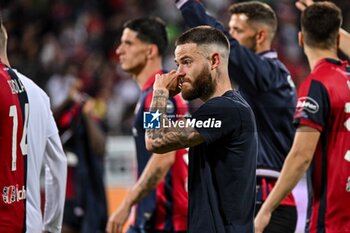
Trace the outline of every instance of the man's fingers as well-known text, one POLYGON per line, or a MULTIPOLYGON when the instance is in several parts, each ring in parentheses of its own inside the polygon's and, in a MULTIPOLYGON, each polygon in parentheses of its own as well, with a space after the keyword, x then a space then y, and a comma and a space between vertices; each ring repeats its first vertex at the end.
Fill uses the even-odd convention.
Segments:
POLYGON ((120 224, 114 221, 108 221, 107 225, 106 230, 107 233, 121 233, 122 231, 122 224, 120 224))
POLYGON ((123 227, 121 224, 115 223, 113 225, 113 229, 112 233, 122 233, 123 227))
POLYGON ((115 222, 112 222, 112 229, 111 233, 118 233, 119 231, 119 225, 121 225, 115 222))
POLYGON ((169 74, 173 74, 177 73, 177 71, 173 69, 173 70, 170 71, 169 74))
POLYGON ((110 221, 108 221, 106 228, 106 233, 112 233, 112 222, 110 221))
POLYGON ((303 1, 297 1, 295 4, 297 8, 301 11, 305 10, 305 9, 307 6, 305 2, 303 1))
POLYGON ((112 233, 116 233, 117 231, 118 223, 117 225, 114 221, 112 224, 112 233))
POLYGON ((295 3, 295 4, 297 8, 301 11, 305 10, 305 8, 313 4, 315 2, 312 0, 300 0, 295 3))
POLYGON ((122 225, 118 225, 117 233, 122 233, 123 229, 123 226, 122 225))

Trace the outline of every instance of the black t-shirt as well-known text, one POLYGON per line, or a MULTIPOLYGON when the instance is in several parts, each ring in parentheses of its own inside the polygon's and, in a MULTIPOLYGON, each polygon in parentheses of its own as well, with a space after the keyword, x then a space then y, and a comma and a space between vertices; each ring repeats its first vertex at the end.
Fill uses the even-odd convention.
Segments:
POLYGON ((257 151, 257 135, 254 115, 250 107, 237 91, 228 91, 223 96, 212 98, 200 107, 193 115, 191 119, 194 126, 204 139, 205 142, 197 146, 190 148, 189 159, 189 233, 194 233, 203 232, 208 233, 213 232, 217 233, 240 232, 248 233, 253 232, 253 226, 255 199, 255 175, 257 151))

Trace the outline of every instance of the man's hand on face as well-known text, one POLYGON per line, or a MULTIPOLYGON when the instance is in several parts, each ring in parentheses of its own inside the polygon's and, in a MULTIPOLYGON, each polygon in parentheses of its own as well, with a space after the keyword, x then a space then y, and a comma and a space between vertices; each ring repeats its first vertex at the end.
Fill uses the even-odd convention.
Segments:
POLYGON ((180 93, 182 86, 182 80, 184 76, 184 74, 183 73, 179 73, 175 70, 173 70, 168 73, 160 75, 158 73, 156 76, 155 82, 153 86, 153 89, 156 90, 167 90, 169 93, 169 97, 172 97, 180 93))

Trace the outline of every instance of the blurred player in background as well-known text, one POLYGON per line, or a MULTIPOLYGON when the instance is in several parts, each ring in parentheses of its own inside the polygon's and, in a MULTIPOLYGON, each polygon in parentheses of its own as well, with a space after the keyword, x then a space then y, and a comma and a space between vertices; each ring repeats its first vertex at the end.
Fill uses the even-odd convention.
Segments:
POLYGON ((311 233, 322 232, 328 233, 335 232, 350 233, 350 214, 348 206, 350 205, 350 100, 350 67, 346 61, 341 61, 336 54, 339 44, 339 32, 342 21, 341 10, 330 2, 316 2, 308 7, 302 12, 301 21, 301 31, 299 35, 299 43, 303 48, 308 60, 311 71, 310 75, 302 82, 298 92, 298 103, 295 115, 295 122, 298 127, 291 150, 288 155, 277 183, 270 195, 265 202, 255 220, 257 233, 261 233, 269 222, 272 212, 292 189, 309 167, 309 182, 311 190, 309 194, 309 200, 308 223, 306 231, 311 233))
MULTIPOLYGON (((276 51, 272 50, 271 45, 277 30, 277 19, 274 11, 266 4, 256 1, 250 1, 232 4, 230 8, 231 17, 228 25, 229 33, 224 26, 214 18, 208 15, 200 2, 193 0, 176 0, 176 5, 180 9, 184 19, 190 27, 201 25, 210 25, 224 32, 230 42, 229 70, 231 81, 237 84, 242 95, 247 101, 255 113, 258 131, 259 146, 257 164, 257 192, 256 213, 272 189, 280 173, 286 155, 291 147, 295 129, 292 124, 293 116, 296 104, 296 95, 294 85, 289 72, 277 57, 276 51)), ((273 213, 271 221, 265 232, 288 233, 294 233, 297 221, 297 212, 294 198, 291 193, 282 201, 280 206, 273 213)))
MULTIPOLYGON (((62 143, 68 159, 68 167, 67 188, 62 233, 73 233, 77 232, 86 233, 95 233, 104 232, 108 218, 107 209, 107 204, 104 181, 104 163, 107 128, 104 120, 106 114, 104 110, 99 111, 97 103, 97 97, 86 94, 81 78, 75 78, 65 100, 52 110, 59 127, 62 143)), ((54 95, 54 93, 49 94, 54 95)))
MULTIPOLYGON (((49 99, 45 92, 29 79, 14 69, 12 73, 19 78, 27 92, 30 107, 29 112, 28 130, 24 131, 27 135, 27 150, 28 154, 27 167, 27 171, 26 210, 26 232, 41 232, 41 231, 57 233, 61 232, 66 183, 67 165, 66 157, 64 153, 58 133, 57 127, 51 112, 49 99), (40 180, 40 176, 42 165, 45 165, 45 206, 43 215, 41 209, 40 180)), ((0 36, 0 59, 9 67, 10 65, 7 56, 7 33, 5 27, 1 23, 0 36)), ((10 232, 8 229, 0 232, 10 232)))
MULTIPOLYGON (((135 110, 135 115, 133 133, 135 139, 137 158, 137 174, 138 178, 137 182, 130 190, 117 210, 110 216, 107 228, 107 232, 112 233, 121 233, 124 225, 130 213, 132 207, 135 205, 135 211, 134 220, 127 232, 132 233, 163 233, 186 232, 187 226, 187 167, 188 159, 187 150, 183 149, 167 153, 167 155, 157 155, 146 150, 145 141, 144 113, 149 111, 152 98, 155 75, 165 73, 162 69, 162 59, 168 44, 168 40, 164 23, 157 18, 140 18, 125 23, 123 33, 121 38, 121 42, 116 51, 120 61, 122 69, 131 74, 142 90, 140 97, 135 110)), ((166 113, 173 119, 183 116, 187 113, 187 106, 180 95, 178 95, 168 100, 166 113)))
POLYGON ((229 42, 223 33, 216 29, 208 26, 201 26, 189 30, 182 34, 176 42, 175 59, 178 69, 162 75, 158 75, 154 84, 151 111, 155 117, 160 116, 160 122, 167 122, 166 109, 168 98, 181 90, 182 95, 186 100, 201 99, 205 103, 189 118, 181 119, 171 126, 160 123, 160 128, 146 130, 146 141, 147 149, 159 153, 165 153, 172 150, 189 147, 189 201, 188 232, 193 233, 203 232, 208 233, 226 232, 245 233, 254 233, 253 223, 255 200, 255 192, 256 178, 255 174, 257 150, 257 135, 254 115, 250 107, 237 91, 232 90, 228 70, 229 42))

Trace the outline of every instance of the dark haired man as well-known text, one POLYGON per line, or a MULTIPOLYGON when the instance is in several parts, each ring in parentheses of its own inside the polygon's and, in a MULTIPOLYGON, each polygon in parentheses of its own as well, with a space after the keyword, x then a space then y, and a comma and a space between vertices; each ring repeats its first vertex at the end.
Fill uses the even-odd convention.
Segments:
POLYGON ((301 18, 301 31, 299 35, 299 43, 303 48, 308 60, 311 71, 310 75, 301 84, 298 94, 298 103, 295 115, 295 122, 298 126, 293 145, 287 157, 280 176, 274 188, 260 210, 255 220, 257 233, 262 233, 270 218, 272 212, 283 198, 289 193, 310 166, 309 179, 312 190, 309 196, 309 219, 306 231, 312 233, 321 232, 330 233, 335 232, 350 233, 350 214, 348 206, 350 205, 350 100, 350 67, 346 61, 339 60, 337 53, 339 42, 339 31, 342 20, 340 9, 330 2, 317 2, 303 10, 301 18))
POLYGON ((146 129, 146 143, 147 149, 159 153, 165 153, 172 150, 189 147, 189 201, 188 232, 193 233, 203 232, 208 233, 254 233, 253 222, 255 199, 255 175, 257 148, 257 136, 254 115, 250 107, 237 91, 232 90, 228 72, 229 42, 223 33, 216 29, 208 26, 200 26, 189 30, 182 34, 176 42, 175 59, 178 69, 162 75, 157 75, 153 88, 153 95, 151 107, 151 112, 160 117, 160 122, 167 122, 166 107, 169 96, 180 91, 186 100, 200 99, 205 102, 191 117, 179 120, 174 124, 166 127, 161 124, 159 129, 146 129))
MULTIPOLYGON (((133 223, 127 232, 130 233, 173 233, 186 232, 187 226, 187 169, 188 153, 186 149, 179 150, 170 152, 164 156, 153 154, 146 150, 145 141, 144 112, 148 112, 150 107, 153 91, 152 87, 157 74, 162 74, 162 59, 168 44, 165 24, 157 18, 140 18, 125 23, 120 45, 118 47, 116 52, 119 57, 122 69, 131 74, 142 90, 135 112, 134 126, 133 131, 136 146, 137 162, 137 169, 138 181, 129 192, 119 207, 110 217, 107 227, 107 232, 114 232, 121 233, 124 225, 130 213, 132 206, 136 205, 136 209, 133 223)), ((167 103, 167 114, 171 115, 176 117, 187 113, 187 106, 179 94, 173 98, 169 99, 167 103)))
MULTIPOLYGON (((341 28, 339 32, 340 37, 339 48, 343 53, 349 57, 350 57, 350 45, 349 47, 350 41, 350 33, 341 28)), ((312 0, 298 0, 295 4, 297 8, 301 11, 305 10, 307 6, 309 6, 313 4, 315 2, 312 0)))
MULTIPOLYGON (((272 8, 264 3, 256 1, 248 1, 232 4, 229 9, 231 14, 228 33, 224 26, 214 18, 208 15, 200 2, 195 0, 177 0, 176 6, 180 9, 184 19, 190 27, 201 25, 210 25, 224 32, 230 42, 229 71, 231 80, 238 85, 241 93, 252 108, 256 117, 259 145, 257 164, 257 194, 256 211, 259 209, 273 187, 280 173, 286 155, 291 147, 295 129, 292 124, 293 116, 296 104, 296 95, 294 85, 289 72, 277 57, 276 51, 272 50, 271 45, 277 29, 277 20, 276 15, 272 8)), ((297 212, 294 198, 291 194, 282 201, 280 206, 274 211, 271 221, 265 233, 294 233, 297 221, 297 212)))

